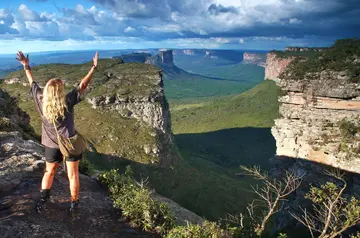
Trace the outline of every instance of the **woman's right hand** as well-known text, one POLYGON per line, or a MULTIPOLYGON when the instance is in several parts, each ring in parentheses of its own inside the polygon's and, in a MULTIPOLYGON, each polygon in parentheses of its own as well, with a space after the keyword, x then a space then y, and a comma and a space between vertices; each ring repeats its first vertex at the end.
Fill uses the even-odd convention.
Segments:
POLYGON ((98 59, 98 55, 99 55, 97 51, 95 55, 93 58, 93 64, 96 68, 97 67, 98 59))
POLYGON ((25 58, 25 55, 21 52, 23 51, 18 51, 17 56, 16 60, 17 59, 25 68, 25 66, 29 66, 29 56, 28 54, 25 58))

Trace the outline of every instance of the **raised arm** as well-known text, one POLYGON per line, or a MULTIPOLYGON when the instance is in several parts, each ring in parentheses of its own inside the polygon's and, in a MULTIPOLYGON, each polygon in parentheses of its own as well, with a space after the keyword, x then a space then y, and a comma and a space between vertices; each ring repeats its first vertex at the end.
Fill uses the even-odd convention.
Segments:
POLYGON ((16 59, 23 65, 27 78, 29 82, 30 87, 34 81, 33 77, 29 63, 29 57, 27 54, 26 58, 23 53, 20 51, 18 51, 16 59))
POLYGON ((98 53, 97 51, 93 59, 93 65, 87 75, 81 80, 80 87, 80 93, 84 93, 83 92, 87 87, 91 80, 94 72, 97 66, 98 60, 98 53))

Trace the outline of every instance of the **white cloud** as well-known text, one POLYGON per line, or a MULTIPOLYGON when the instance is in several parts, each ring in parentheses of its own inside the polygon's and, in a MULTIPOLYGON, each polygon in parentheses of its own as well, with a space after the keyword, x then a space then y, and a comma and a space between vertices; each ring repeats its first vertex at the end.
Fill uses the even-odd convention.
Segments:
POLYGON ((135 29, 129 26, 123 31, 126 32, 131 32, 135 31, 135 29))
POLYGON ((300 20, 296 18, 290 18, 289 21, 290 24, 298 24, 302 23, 302 20, 300 20))
POLYGON ((43 18, 37 13, 29 9, 25 4, 21 4, 18 9, 18 11, 20 18, 24 21, 44 21, 46 20, 43 16, 43 18))

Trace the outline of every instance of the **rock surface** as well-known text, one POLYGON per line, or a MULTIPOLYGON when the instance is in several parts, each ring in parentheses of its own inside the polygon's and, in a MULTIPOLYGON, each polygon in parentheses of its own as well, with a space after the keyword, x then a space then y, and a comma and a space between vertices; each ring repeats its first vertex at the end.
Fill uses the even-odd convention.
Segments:
POLYGON ((265 77, 265 79, 273 80, 276 82, 280 81, 279 80, 279 76, 286 68, 295 58, 296 57, 280 58, 278 57, 276 53, 268 53, 266 57, 265 77))
POLYGON ((161 50, 158 54, 146 60, 146 64, 156 65, 160 64, 169 65, 174 65, 173 56, 173 50, 161 50))
POLYGON ((326 69, 320 72, 309 73, 305 74, 305 78, 299 79, 292 78, 292 73, 287 71, 279 80, 279 73, 284 72, 289 64, 295 58, 277 58, 275 54, 269 53, 267 59, 267 66, 266 70, 268 78, 276 81, 277 85, 287 94, 279 98, 281 105, 279 110, 282 117, 275 120, 275 125, 272 129, 272 133, 276 140, 277 151, 277 155, 303 159, 322 164, 328 165, 352 172, 360 173, 360 129, 359 119, 360 117, 360 84, 352 83, 346 71, 334 71, 326 69))

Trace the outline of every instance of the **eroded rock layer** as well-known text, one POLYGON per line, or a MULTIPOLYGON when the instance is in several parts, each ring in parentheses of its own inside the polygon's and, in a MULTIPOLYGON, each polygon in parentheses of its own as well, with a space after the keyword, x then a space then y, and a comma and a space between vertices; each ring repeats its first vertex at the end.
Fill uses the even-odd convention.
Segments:
MULTIPOLYGON (((360 171, 360 126, 359 122, 360 114, 360 84, 351 82, 350 77, 346 71, 334 71, 326 69, 320 72, 307 73, 303 79, 299 79, 291 78, 291 71, 281 78, 274 79, 286 94, 278 99, 281 103, 279 110, 282 117, 275 120, 275 125, 272 129, 272 133, 276 140, 277 150, 277 155, 308 160, 316 163, 328 165, 349 171, 359 173, 360 171)), ((283 59, 274 60, 273 55, 269 58, 275 62, 290 62, 283 59)), ((277 72, 284 69, 282 65, 277 72)))

